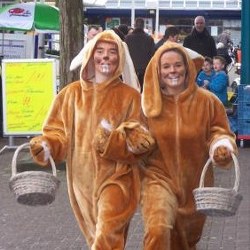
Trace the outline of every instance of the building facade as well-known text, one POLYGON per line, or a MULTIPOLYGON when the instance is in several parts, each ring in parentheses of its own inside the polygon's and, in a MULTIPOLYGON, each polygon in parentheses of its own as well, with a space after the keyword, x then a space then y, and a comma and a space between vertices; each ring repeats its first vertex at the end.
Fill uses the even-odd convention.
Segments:
POLYGON ((160 38, 164 32, 167 25, 176 25, 180 30, 182 40, 192 29, 195 16, 201 15, 205 17, 208 30, 210 31, 211 35, 215 37, 225 29, 230 30, 232 39, 235 45, 240 45, 241 39, 241 0, 160 0, 156 1, 152 0, 107 0, 105 6, 101 7, 93 7, 84 9, 85 20, 87 24, 100 24, 105 29, 109 29, 123 23, 127 24, 129 26, 133 26, 133 20, 137 17, 144 17, 146 24, 146 28, 150 34, 158 33, 156 39, 160 38))

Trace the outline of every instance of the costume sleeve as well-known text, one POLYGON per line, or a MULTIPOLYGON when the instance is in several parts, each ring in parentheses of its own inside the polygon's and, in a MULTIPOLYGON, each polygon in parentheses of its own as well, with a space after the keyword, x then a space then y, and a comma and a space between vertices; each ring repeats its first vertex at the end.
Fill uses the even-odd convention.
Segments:
POLYGON ((211 105, 210 110, 210 117, 211 115, 210 124, 209 147, 211 149, 215 143, 219 143, 217 142, 221 140, 227 139, 231 145, 235 154, 237 154, 237 146, 235 140, 235 135, 230 129, 225 109, 222 103, 218 100, 214 98, 213 99, 214 105, 211 105))
MULTIPOLYGON (((126 133, 126 129, 135 129, 139 126, 146 127, 145 121, 142 114, 140 107, 140 98, 134 98, 129 106, 129 110, 127 118, 116 128, 112 130, 105 147, 105 149, 101 156, 108 159, 118 161, 123 161, 133 163, 137 162, 141 157, 145 156, 148 152, 140 154, 135 154, 130 151, 128 146, 127 141, 128 134, 126 133)), ((137 136, 139 141, 143 135, 145 138, 145 130, 143 134, 139 134, 137 136)), ((151 137, 151 136, 148 131, 148 136, 151 137)), ((150 147, 153 148, 153 145, 150 147)))
POLYGON ((63 108, 62 102, 60 100, 57 96, 53 103, 46 119, 43 126, 43 132, 42 136, 39 136, 40 139, 46 141, 48 144, 51 152, 50 152, 52 157, 56 163, 60 162, 64 160, 66 156, 67 142, 64 128, 64 124, 62 116, 63 108))

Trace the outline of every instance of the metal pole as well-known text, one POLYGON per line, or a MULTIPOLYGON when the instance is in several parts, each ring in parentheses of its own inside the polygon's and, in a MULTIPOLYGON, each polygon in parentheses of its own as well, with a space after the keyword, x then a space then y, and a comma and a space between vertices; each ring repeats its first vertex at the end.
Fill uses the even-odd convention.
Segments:
POLYGON ((241 84, 245 84, 250 85, 250 34, 249 30, 250 24, 250 15, 249 17, 250 1, 248 0, 242 0, 241 17, 242 24, 241 41, 241 47, 242 53, 241 51, 242 56, 241 61, 242 59, 241 66, 241 84))
MULTIPOLYGON (((44 58, 45 54, 45 47, 44 49, 45 41, 45 35, 43 34, 38 34, 38 58, 44 58)), ((44 4, 45 2, 45 0, 40 0, 40 3, 44 4)))
POLYGON ((131 16, 131 27, 134 27, 135 15, 135 0, 132 0, 131 16))
POLYGON ((156 41, 158 41, 159 27, 159 7, 157 2, 156 10, 156 14, 155 19, 156 17, 155 24, 155 37, 156 41))

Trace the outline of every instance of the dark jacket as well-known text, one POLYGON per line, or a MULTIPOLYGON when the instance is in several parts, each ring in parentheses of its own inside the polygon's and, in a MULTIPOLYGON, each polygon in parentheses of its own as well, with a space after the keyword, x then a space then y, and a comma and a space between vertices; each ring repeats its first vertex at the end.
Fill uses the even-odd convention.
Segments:
POLYGON ((143 29, 135 29, 132 33, 126 36, 125 41, 128 46, 129 50, 136 72, 143 73, 144 73, 145 70, 149 62, 155 51, 155 44, 153 38, 142 30, 143 29))
POLYGON ((156 50, 164 44, 167 40, 167 39, 168 38, 164 37, 162 39, 158 41, 155 45, 155 50, 156 50))
POLYGON ((230 64, 232 61, 232 60, 228 53, 228 49, 225 47, 223 48, 221 48, 217 49, 217 55, 220 56, 224 57, 226 61, 226 65, 230 64))
POLYGON ((213 38, 209 33, 206 28, 205 28, 203 32, 199 33, 195 28, 193 30, 184 40, 183 46, 191 49, 195 51, 204 56, 207 56, 212 58, 217 55, 216 47, 215 42, 213 38))

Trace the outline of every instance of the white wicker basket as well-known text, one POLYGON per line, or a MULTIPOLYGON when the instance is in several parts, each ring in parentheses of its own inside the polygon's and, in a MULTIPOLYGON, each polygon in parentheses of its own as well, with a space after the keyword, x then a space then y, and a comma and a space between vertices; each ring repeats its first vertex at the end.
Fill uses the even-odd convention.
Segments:
POLYGON ((33 206, 42 205, 46 205, 51 203, 54 201, 55 197, 56 190, 58 189, 60 181, 56 178, 56 167, 52 157, 49 158, 52 169, 52 174, 42 171, 25 171, 21 173, 17 173, 16 164, 17 166, 17 157, 20 151, 25 148, 29 147, 30 143, 24 143, 17 148, 14 154, 12 161, 12 175, 9 182, 9 186, 11 191, 15 194, 17 202, 21 204, 33 206))
POLYGON ((204 181, 205 175, 209 166, 212 166, 212 160, 210 159, 208 160, 203 169, 200 180, 199 187, 193 190, 193 194, 195 199, 196 207, 197 211, 198 211, 209 216, 234 216, 242 199, 242 195, 238 193, 239 188, 240 174, 239 164, 236 156, 232 153, 233 162, 234 160, 235 174, 235 180, 234 187, 231 189, 219 187, 204 187, 204 181))

